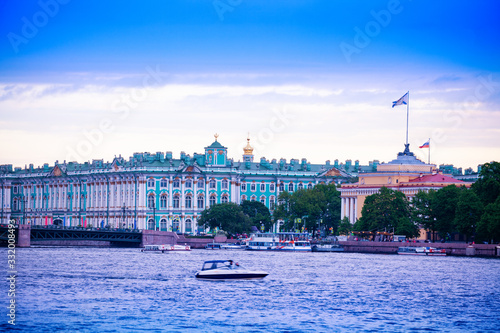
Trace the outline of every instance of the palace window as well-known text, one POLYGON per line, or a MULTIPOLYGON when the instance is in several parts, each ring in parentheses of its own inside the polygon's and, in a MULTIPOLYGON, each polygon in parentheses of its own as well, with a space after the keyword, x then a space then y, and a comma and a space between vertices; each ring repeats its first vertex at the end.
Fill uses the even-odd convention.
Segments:
POLYGON ((246 195, 242 195, 241 197, 241 201, 243 201, 247 200, 247 199, 246 195))
POLYGON ((155 224, 153 219, 149 219, 148 222, 148 230, 155 230, 155 224))
POLYGON ((222 189, 228 189, 228 182, 225 178, 222 182, 222 189))
POLYGON ((200 178, 197 183, 197 187, 200 189, 202 189, 204 187, 205 183, 205 181, 204 180, 200 178))
POLYGON ((304 184, 300 183, 298 185, 298 190, 302 190, 303 189, 303 185, 304 184))
POLYGON ((185 208, 191 208, 192 204, 192 199, 191 195, 186 195, 185 200, 185 208))
POLYGON ((204 207, 204 197, 203 195, 199 195, 197 199, 197 204, 198 208, 199 208, 203 209, 204 207))
POLYGON ((293 183, 290 183, 288 187, 288 190, 289 192, 293 192, 294 188, 294 187, 293 183))
POLYGON ((149 178, 151 179, 148 179, 147 186, 150 188, 154 188, 155 184, 155 180, 153 178, 149 178))
POLYGON ((275 208, 275 199, 272 195, 272 197, 270 197, 269 206, 270 206, 270 210, 274 210, 275 208))
POLYGON ((178 219, 174 219, 176 220, 173 220, 173 227, 172 225, 173 230, 172 231, 176 232, 180 231, 180 223, 178 219))
POLYGON ((168 184, 168 181, 166 179, 162 179, 160 183, 161 188, 167 188, 168 184))
POLYGON ((280 183, 279 187, 279 191, 281 192, 284 191, 284 183, 280 183))
POLYGON ((160 208, 164 208, 163 209, 167 208, 167 197, 168 199, 167 195, 161 195, 160 202, 160 208))
POLYGON ((260 186, 260 190, 261 192, 265 192, 266 188, 265 190, 266 187, 264 183, 263 182, 260 186))
POLYGON ((192 232, 192 220, 190 219, 186 219, 185 222, 185 232, 192 232))
POLYGON ((216 187, 216 181, 213 179, 210 180, 210 186, 209 184, 210 189, 215 189, 216 187))
POLYGON ((188 188, 192 188, 192 181, 191 179, 187 179, 185 183, 185 187, 188 188))
POLYGON ((148 198, 148 208, 153 209, 155 206, 155 196, 153 195, 149 195, 148 198))
POLYGON ((312 183, 309 183, 307 187, 308 189, 312 189, 313 187, 312 183))
POLYGON ((256 185, 257 184, 253 183, 251 185, 251 191, 254 192, 256 191, 256 185))
POLYGON ((222 203, 228 203, 228 196, 224 195, 223 197, 222 195, 222 203))
POLYGON ((173 183, 173 187, 175 188, 179 188, 180 186, 180 182, 178 178, 177 178, 175 179, 174 179, 173 183))
POLYGON ((251 196, 251 200, 250 198, 251 201, 256 201, 256 196, 255 195, 251 196))
POLYGON ((242 183, 241 186, 241 191, 244 192, 247 190, 246 185, 246 183, 242 183))
POLYGON ((211 195, 210 198, 209 203, 210 201, 210 206, 212 206, 216 204, 216 197, 215 195, 211 195))
POLYGON ((265 200, 266 202, 265 197, 261 197, 260 200, 261 203, 265 205, 265 200))
POLYGON ((167 220, 163 218, 162 220, 161 218, 160 225, 160 230, 163 231, 167 231, 167 220))
POLYGON ((179 208, 180 206, 180 198, 178 194, 176 194, 173 198, 173 208, 179 208))
POLYGON ((270 185, 270 191, 273 192, 275 191, 275 185, 276 184, 272 183, 270 185))

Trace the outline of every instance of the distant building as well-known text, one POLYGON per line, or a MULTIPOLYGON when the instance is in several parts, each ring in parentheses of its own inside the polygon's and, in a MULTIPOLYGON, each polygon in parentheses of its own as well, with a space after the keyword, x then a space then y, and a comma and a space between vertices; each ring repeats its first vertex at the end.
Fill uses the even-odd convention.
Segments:
POLYGON ((1 224, 13 218, 20 223, 28 223, 37 225, 58 224, 69 226, 120 227, 174 231, 185 233, 197 233, 197 224, 201 211, 217 203, 233 202, 238 204, 245 200, 260 201, 273 211, 279 194, 284 191, 292 192, 312 187, 319 183, 341 182, 349 179, 352 168, 337 168, 328 161, 324 164, 312 164, 304 160, 293 159, 288 162, 284 159, 267 161, 264 157, 254 163, 253 149, 248 139, 241 163, 228 158, 227 148, 217 141, 217 134, 215 141, 204 149, 204 153, 190 156, 182 152, 179 159, 174 159, 171 152, 163 153, 136 153, 128 160, 117 156, 110 163, 99 160, 82 163, 71 162, 57 163, 53 166, 14 168, 10 165, 0 165, 1 224))
POLYGON ((358 174, 359 179, 357 183, 349 184, 343 184, 341 188, 341 218, 347 217, 351 223, 355 223, 361 216, 362 207, 367 196, 377 193, 383 187, 403 192, 409 199, 420 191, 428 191, 432 189, 437 190, 452 184, 454 185, 470 187, 472 183, 462 181, 443 174, 437 170, 435 165, 431 164, 427 164, 416 158, 413 153, 409 151, 409 145, 405 145, 405 151, 399 153, 396 159, 387 163, 378 164, 375 171, 358 174))

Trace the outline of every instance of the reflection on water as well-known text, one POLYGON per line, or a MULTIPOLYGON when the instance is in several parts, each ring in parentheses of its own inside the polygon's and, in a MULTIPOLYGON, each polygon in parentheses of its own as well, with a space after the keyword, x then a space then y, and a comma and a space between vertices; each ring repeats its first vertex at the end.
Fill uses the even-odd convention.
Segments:
MULTIPOLYGON (((17 328, 21 331, 56 331, 109 332, 119 331, 214 332, 317 332, 354 331, 495 331, 500 325, 500 260, 492 259, 453 257, 431 257, 338 253, 298 253, 194 250, 188 253, 142 253, 136 249, 69 248, 32 248, 17 250, 18 277, 17 282, 17 328), (248 268, 265 270, 271 274, 266 279, 255 281, 198 281, 193 277, 204 261, 215 259, 233 259, 248 268)), ((1 324, 0 330, 10 326, 5 319, 1 324)), ((2 269, 6 272, 6 260, 1 260, 2 269)), ((6 259, 6 248, 1 251, 6 259)))

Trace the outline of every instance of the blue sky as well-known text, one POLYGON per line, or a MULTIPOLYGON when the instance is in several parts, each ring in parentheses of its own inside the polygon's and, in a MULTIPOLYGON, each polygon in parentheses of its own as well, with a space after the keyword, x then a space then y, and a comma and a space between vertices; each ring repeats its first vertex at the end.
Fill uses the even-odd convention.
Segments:
POLYGON ((112 159, 115 154, 129 156, 135 151, 199 152, 213 140, 213 133, 218 132, 222 143, 230 148, 229 155, 239 161, 248 131, 255 145, 257 158, 305 158, 318 163, 328 160, 359 159, 363 165, 374 159, 389 161, 401 150, 405 139, 406 111, 404 107, 391 108, 391 102, 410 90, 410 145, 419 157, 426 160, 428 152, 417 147, 431 137, 432 163, 451 163, 465 168, 496 159, 500 156, 500 44, 499 1, 440 1, 247 1, 243 0, 171 1, 120 1, 43 0, 39 1, 0 1, 0 163, 11 163, 20 166, 66 160, 112 159))

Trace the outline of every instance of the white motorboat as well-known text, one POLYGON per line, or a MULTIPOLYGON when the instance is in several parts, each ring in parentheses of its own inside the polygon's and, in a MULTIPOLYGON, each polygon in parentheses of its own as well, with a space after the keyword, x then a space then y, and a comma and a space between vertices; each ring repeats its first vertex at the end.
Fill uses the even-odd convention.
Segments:
POLYGON ((248 270, 232 260, 213 260, 209 261, 205 261, 202 267, 201 271, 197 272, 195 276, 197 279, 208 280, 238 280, 261 279, 267 276, 269 273, 262 271, 256 271, 248 270))
POLYGON ((141 252, 158 252, 163 253, 173 251, 191 251, 191 250, 190 246, 184 245, 176 245, 178 244, 172 245, 168 245, 162 244, 164 245, 145 245, 143 249, 141 249, 141 252))
POLYGON ((410 255, 431 256, 446 256, 446 250, 444 249, 439 249, 431 247, 399 247, 397 253, 401 255, 410 255))

